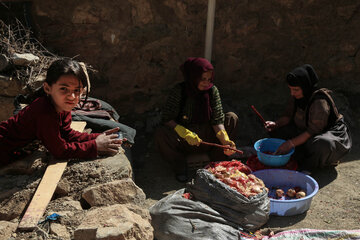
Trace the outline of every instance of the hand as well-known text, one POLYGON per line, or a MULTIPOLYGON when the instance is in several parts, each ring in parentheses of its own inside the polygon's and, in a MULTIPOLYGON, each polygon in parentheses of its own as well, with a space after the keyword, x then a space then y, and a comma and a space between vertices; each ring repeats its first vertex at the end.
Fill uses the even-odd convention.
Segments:
MULTIPOLYGON (((224 149, 224 154, 228 156, 230 156, 234 154, 235 152, 235 151, 228 149, 224 149)), ((228 146, 232 148, 236 149, 236 146, 234 142, 232 141, 231 140, 227 146, 228 146)))
POLYGON ((276 151, 275 151, 274 155, 281 155, 289 153, 291 150, 291 149, 295 147, 292 141, 290 140, 287 141, 280 145, 276 151))
POLYGON ((98 154, 101 155, 114 155, 118 153, 119 148, 120 148, 122 143, 122 139, 117 139, 118 135, 112 133, 113 131, 116 132, 115 129, 120 130, 116 128, 114 129, 108 130, 98 136, 95 140, 97 148, 98 154))
MULTIPOLYGON (((224 129, 217 132, 216 136, 222 144, 222 145, 226 145, 232 148, 236 148, 236 146, 234 142, 230 140, 228 135, 225 129, 224 129)), ((229 156, 235 153, 236 152, 229 149, 224 149, 224 154, 228 156, 229 156)))
POLYGON ((275 122, 271 121, 266 121, 264 127, 265 125, 265 129, 269 132, 270 132, 277 128, 277 124, 275 122))
POLYGON ((194 146, 199 146, 202 141, 198 136, 197 134, 191 131, 180 125, 176 125, 176 126, 174 129, 180 137, 182 137, 189 145, 194 146))

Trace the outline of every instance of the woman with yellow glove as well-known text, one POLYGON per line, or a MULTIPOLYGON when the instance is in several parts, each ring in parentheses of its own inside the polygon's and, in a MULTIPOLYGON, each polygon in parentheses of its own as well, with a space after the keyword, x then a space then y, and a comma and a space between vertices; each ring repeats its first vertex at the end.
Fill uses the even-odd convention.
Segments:
POLYGON ((175 171, 177 180, 183 182, 188 181, 186 156, 193 154, 207 153, 211 161, 221 161, 228 160, 228 155, 234 154, 234 151, 217 148, 201 144, 203 140, 207 142, 217 143, 236 148, 235 143, 229 139, 235 139, 237 131, 238 118, 236 114, 231 112, 224 114, 218 89, 213 83, 214 75, 214 69, 211 63, 203 58, 188 58, 180 68, 184 77, 184 81, 176 85, 171 91, 162 112, 162 117, 163 125, 156 132, 155 138, 156 144, 163 158, 171 163, 175 171))

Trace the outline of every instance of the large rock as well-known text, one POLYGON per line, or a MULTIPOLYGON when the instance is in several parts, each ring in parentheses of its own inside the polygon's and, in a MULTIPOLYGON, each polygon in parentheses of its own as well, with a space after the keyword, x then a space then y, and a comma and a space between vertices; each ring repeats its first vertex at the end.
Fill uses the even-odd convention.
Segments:
POLYGON ((150 216, 148 210, 141 209, 140 207, 120 204, 88 210, 80 226, 74 231, 74 240, 103 240, 107 239, 118 240, 153 240, 153 229, 150 223, 150 216))
POLYGON ((82 196, 90 206, 103 206, 116 204, 120 204, 131 203, 139 205, 144 205, 146 197, 144 192, 130 179, 124 179, 116 181, 95 186, 90 187, 84 190, 82 196))
POLYGON ((22 213, 25 209, 28 203, 31 199, 35 189, 24 189, 14 194, 8 199, 0 203, 0 220, 8 220, 6 221, 12 220, 16 218, 19 218, 22 213))
POLYGON ((34 55, 30 53, 14 53, 11 57, 13 64, 21 66, 26 66, 35 63, 40 60, 39 57, 34 55))
POLYGON ((56 194, 63 196, 74 194, 80 196, 82 190, 90 186, 110 182, 117 180, 128 178, 132 178, 132 168, 130 162, 124 153, 120 153, 114 156, 108 157, 85 161, 74 161, 69 163, 60 181, 56 190, 56 194))
POLYGON ((16 223, 5 221, 0 221, 0 239, 10 239, 10 236, 11 238, 13 231, 14 233, 16 229, 18 224, 16 223))

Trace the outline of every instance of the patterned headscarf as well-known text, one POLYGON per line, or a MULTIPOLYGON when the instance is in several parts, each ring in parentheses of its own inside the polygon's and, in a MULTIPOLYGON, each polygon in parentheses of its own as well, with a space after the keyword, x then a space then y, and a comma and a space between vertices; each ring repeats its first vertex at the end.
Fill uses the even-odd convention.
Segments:
POLYGON ((193 108, 192 117, 192 123, 202 123, 210 120, 212 110, 210 104, 209 94, 209 90, 213 87, 214 69, 211 63, 207 60, 203 58, 198 58, 190 57, 179 67, 182 72, 184 77, 187 96, 194 99, 195 103, 193 108), (208 89, 201 91, 198 88, 198 84, 200 83, 202 74, 208 71, 212 71, 212 77, 208 89))

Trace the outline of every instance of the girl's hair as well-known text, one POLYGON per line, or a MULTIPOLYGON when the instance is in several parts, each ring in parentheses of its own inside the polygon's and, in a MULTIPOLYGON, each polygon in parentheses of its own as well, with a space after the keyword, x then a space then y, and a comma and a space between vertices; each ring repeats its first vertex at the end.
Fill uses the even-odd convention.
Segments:
POLYGON ((87 85, 87 79, 84 71, 80 64, 76 61, 68 58, 63 58, 65 59, 60 59, 55 61, 52 63, 47 71, 46 79, 45 80, 50 86, 55 83, 56 83, 59 78, 64 75, 72 75, 76 77, 83 85, 85 88, 87 85))
POLYGON ((64 75, 72 75, 76 77, 82 84, 83 86, 86 90, 85 100, 84 100, 83 104, 86 102, 88 95, 89 88, 87 78, 83 68, 82 67, 78 62, 69 58, 64 58, 62 59, 56 60, 52 63, 47 71, 45 82, 50 86, 58 81, 59 78, 64 75))
MULTIPOLYGON (((51 64, 47 71, 45 82, 47 82, 50 86, 58 81, 59 78, 64 75, 73 75, 81 82, 83 86, 86 90, 86 94, 84 99, 82 102, 81 108, 83 107, 87 100, 90 86, 88 84, 87 77, 81 65, 76 61, 69 58, 61 58, 63 59, 56 60, 51 64)), ((14 114, 15 115, 22 109, 21 104, 29 104, 39 97, 46 96, 46 94, 42 86, 32 93, 25 96, 20 94, 15 97, 14 103, 15 107, 14 114)))

